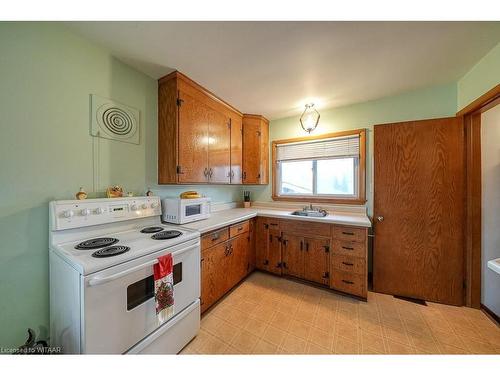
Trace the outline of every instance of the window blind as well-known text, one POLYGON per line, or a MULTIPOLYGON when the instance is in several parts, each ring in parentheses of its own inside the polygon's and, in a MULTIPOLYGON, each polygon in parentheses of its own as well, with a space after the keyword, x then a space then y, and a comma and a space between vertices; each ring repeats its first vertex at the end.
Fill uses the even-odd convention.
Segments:
POLYGON ((360 139, 358 134, 347 136, 301 142, 282 144, 278 144, 277 149, 276 160, 278 161, 304 160, 311 159, 322 159, 340 157, 359 157, 360 139))

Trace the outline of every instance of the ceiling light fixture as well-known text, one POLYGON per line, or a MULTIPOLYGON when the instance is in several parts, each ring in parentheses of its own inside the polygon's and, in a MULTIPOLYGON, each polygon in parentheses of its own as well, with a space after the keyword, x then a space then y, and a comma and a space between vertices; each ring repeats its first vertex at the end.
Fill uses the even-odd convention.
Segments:
POLYGON ((310 103, 305 105, 305 109, 300 118, 300 122, 301 126, 306 132, 310 134, 317 126, 319 122, 320 116, 319 112, 314 108, 314 104, 310 103))

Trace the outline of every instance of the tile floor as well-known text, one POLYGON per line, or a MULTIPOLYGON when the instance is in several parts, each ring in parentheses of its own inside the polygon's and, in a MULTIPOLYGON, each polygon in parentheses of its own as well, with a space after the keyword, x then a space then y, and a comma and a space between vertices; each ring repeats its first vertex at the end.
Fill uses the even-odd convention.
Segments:
POLYGON ((259 272, 255 272, 202 317, 200 334, 184 348, 181 354, 474 354, 500 354, 500 328, 479 310, 429 303, 425 306, 397 299, 383 294, 369 293, 367 303, 292 281, 259 272))

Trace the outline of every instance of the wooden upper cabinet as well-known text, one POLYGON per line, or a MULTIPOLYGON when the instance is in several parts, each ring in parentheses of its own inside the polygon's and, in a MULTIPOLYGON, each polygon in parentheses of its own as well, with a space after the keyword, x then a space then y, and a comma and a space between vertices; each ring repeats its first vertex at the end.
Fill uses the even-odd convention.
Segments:
POLYGON ((179 167, 177 171, 179 183, 203 183, 207 182, 208 153, 208 145, 206 141, 209 135, 209 124, 212 122, 213 112, 210 107, 193 97, 181 91, 179 93, 180 103, 178 111, 179 115, 179 123, 183 125, 178 127, 179 140, 178 151, 178 163, 179 167))
POLYGON ((208 182, 215 183, 221 183, 225 184, 230 183, 230 166, 231 138, 230 119, 223 114, 222 113, 213 111, 211 119, 208 129, 208 168, 207 172, 208 176, 208 182))
POLYGON ((158 97, 158 183, 162 184, 191 183, 215 183, 220 184, 241 183, 242 148, 241 133, 242 114, 237 110, 198 84, 179 72, 175 71, 159 80, 158 97), (238 138, 237 130, 232 131, 233 126, 241 130, 238 138))
POLYGON ((269 121, 262 116, 245 114, 243 117, 243 184, 268 184, 269 178, 269 121))
POLYGON ((231 184, 242 184, 242 172, 243 174, 242 166, 243 154, 243 137, 242 116, 235 113, 230 119, 231 129, 231 153, 230 180, 231 184))

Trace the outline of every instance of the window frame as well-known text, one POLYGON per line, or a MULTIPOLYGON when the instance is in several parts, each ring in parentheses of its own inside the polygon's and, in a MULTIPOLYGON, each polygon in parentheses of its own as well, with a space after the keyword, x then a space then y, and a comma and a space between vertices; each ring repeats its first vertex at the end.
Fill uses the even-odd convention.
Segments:
MULTIPOLYGON (((311 136, 277 140, 272 141, 272 199, 278 201, 317 202, 336 204, 341 204, 362 205, 366 203, 366 193, 365 189, 366 183, 366 129, 352 130, 311 136), (278 163, 276 159, 278 145, 290 143, 303 142, 338 137, 349 136, 352 135, 359 135, 359 157, 357 165, 357 187, 355 186, 356 195, 350 197, 323 195, 280 195, 280 190, 279 186, 280 180, 280 174, 278 168, 278 163)), ((316 184, 315 178, 313 178, 313 184, 316 184)))

